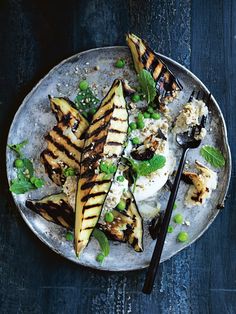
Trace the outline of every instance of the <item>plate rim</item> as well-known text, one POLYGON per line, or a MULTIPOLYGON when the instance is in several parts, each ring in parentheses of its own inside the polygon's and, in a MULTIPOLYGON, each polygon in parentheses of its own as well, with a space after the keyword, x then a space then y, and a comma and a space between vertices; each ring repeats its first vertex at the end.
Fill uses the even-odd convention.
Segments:
MULTIPOLYGON (((220 194, 219 203, 215 209, 214 207, 214 213, 210 217, 202 231, 190 242, 185 246, 181 247, 177 250, 161 261, 161 263, 164 262, 188 247, 198 240, 208 229, 211 225, 219 213, 224 207, 225 202, 230 183, 231 178, 232 166, 232 159, 231 152, 228 139, 228 135, 226 123, 222 112, 220 107, 218 103, 211 93, 211 98, 215 106, 222 121, 223 141, 226 151, 228 159, 226 165, 227 182, 226 183, 224 192, 220 194)), ((21 109, 38 87, 44 79, 45 79, 54 71, 58 68, 72 59, 78 57, 78 58, 82 55, 91 52, 104 49, 104 50, 111 49, 124 49, 129 50, 128 46, 119 45, 117 46, 108 46, 92 48, 81 52, 76 53, 64 59, 49 70, 36 84, 24 98, 13 117, 10 127, 8 131, 7 139, 6 152, 6 169, 8 185, 10 185, 10 181, 8 169, 9 168, 8 159, 8 152, 7 147, 12 128, 14 123, 17 119, 21 109)), ((49 248, 54 252, 61 256, 65 259, 77 265, 87 267, 101 271, 117 272, 128 271, 135 271, 144 269, 148 267, 149 263, 144 265, 130 268, 126 268, 112 269, 106 266, 102 268, 98 266, 94 265, 89 265, 88 263, 82 262, 78 259, 77 261, 69 257, 62 254, 62 252, 58 251, 55 247, 39 234, 35 230, 17 203, 13 193, 11 192, 12 197, 16 207, 24 221, 37 238, 49 248)), ((155 51, 158 56, 163 59, 182 69, 186 74, 190 76, 198 83, 204 88, 207 93, 210 93, 209 89, 206 86, 197 76, 184 66, 171 58, 164 55, 155 51)))

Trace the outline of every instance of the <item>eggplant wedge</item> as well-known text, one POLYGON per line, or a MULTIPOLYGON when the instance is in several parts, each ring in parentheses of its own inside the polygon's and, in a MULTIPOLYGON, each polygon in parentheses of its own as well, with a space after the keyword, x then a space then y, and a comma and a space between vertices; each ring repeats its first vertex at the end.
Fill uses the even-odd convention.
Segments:
POLYGON ((128 122, 128 114, 123 93, 122 80, 115 80, 110 90, 102 102, 94 116, 86 134, 81 163, 80 175, 78 183, 76 202, 75 237, 75 251, 78 256, 88 244, 91 234, 98 221, 104 203, 110 188, 114 174, 108 179, 104 179, 104 173, 99 172, 100 163, 105 162, 113 165, 117 165, 124 148, 124 144, 127 138, 128 122))
POLYGON ((75 219, 73 210, 71 206, 69 205, 67 197, 64 193, 59 193, 61 194, 55 194, 42 198, 44 199, 38 200, 27 200, 26 202, 26 206, 33 211, 41 216, 48 221, 62 226, 68 229, 72 229, 74 224, 74 219, 75 219))
POLYGON ((144 69, 150 72, 157 83, 157 90, 159 97, 160 102, 165 100, 167 101, 177 96, 177 92, 182 89, 181 85, 170 70, 169 70, 167 66, 158 56, 147 44, 144 40, 131 33, 126 35, 126 40, 131 52, 133 58, 135 69, 138 73, 143 69, 144 69))
POLYGON ((80 162, 82 150, 84 143, 84 133, 88 126, 88 122, 73 106, 71 101, 65 98, 50 98, 50 103, 52 111, 54 112, 58 122, 46 136, 47 147, 41 154, 41 160, 50 179, 56 184, 60 186, 65 182, 64 170, 69 167, 73 168, 76 172, 78 174, 80 170, 80 162))
POLYGON ((107 222, 103 222, 98 224, 98 226, 101 230, 105 232, 108 237, 112 240, 122 242, 128 242, 133 247, 136 252, 143 252, 143 227, 142 218, 138 210, 138 208, 134 198, 131 192, 125 192, 125 196, 123 197, 126 201, 126 207, 124 211, 119 211, 115 209, 112 211, 114 219, 111 223, 107 222))

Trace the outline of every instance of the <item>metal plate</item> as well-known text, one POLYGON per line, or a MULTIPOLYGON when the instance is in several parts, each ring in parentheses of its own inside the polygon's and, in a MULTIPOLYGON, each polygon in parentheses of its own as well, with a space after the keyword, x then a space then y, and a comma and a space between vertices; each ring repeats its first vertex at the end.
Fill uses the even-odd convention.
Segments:
MULTIPOLYGON (((32 231, 37 235, 39 239, 57 253, 76 263, 98 269, 114 271, 124 271, 144 268, 148 266, 155 243, 148 234, 147 225, 145 223, 144 248, 144 253, 137 253, 128 245, 112 241, 110 254, 102 265, 97 264, 95 258, 99 248, 97 242, 92 239, 79 260, 75 255, 72 243, 65 241, 65 229, 46 221, 42 218, 25 207, 25 202, 27 198, 37 199, 60 190, 45 175, 43 167, 39 161, 39 154, 45 146, 44 135, 57 122, 50 110, 48 98, 48 94, 55 96, 67 96, 73 100, 80 80, 85 77, 91 85, 96 82, 99 90, 112 84, 113 80, 118 77, 124 77, 134 84, 136 77, 128 47, 108 47, 95 49, 74 55, 62 62, 50 71, 35 87, 24 100, 15 116, 10 129, 8 139, 8 144, 18 143, 27 138, 29 142, 25 149, 25 155, 33 159, 37 175, 43 176, 47 183, 44 188, 22 195, 12 195, 23 218, 32 231), (114 69, 114 62, 120 58, 128 60, 125 69, 114 69), (94 66, 100 66, 99 71, 94 70, 94 66)), ((162 256, 162 261, 166 260, 194 242, 205 232, 215 218, 223 204, 230 180, 231 168, 231 157, 227 139, 227 133, 225 123, 221 111, 213 96, 209 106, 210 114, 207 128, 209 133, 202 143, 215 145, 222 150, 227 161, 225 167, 218 172, 219 179, 218 187, 213 193, 211 198, 204 207, 197 207, 190 209, 183 207, 183 200, 187 187, 182 183, 178 194, 177 202, 182 214, 192 224, 188 226, 176 226, 173 234, 168 234, 162 256), (189 243, 181 244, 176 242, 176 236, 180 230, 187 230, 190 238, 189 243)), ((187 101, 193 89, 210 93, 201 81, 188 70, 176 62, 164 56, 159 55, 168 65, 183 85, 183 89, 177 101, 170 105, 174 114, 179 110, 181 105, 187 101)), ((14 154, 7 149, 7 172, 9 181, 15 177, 15 171, 13 167, 14 154)), ((190 167, 196 159, 202 161, 198 149, 190 151, 188 157, 190 167)), ((162 209, 166 203, 169 193, 162 193, 162 209)), ((177 160, 181 151, 176 151, 177 160)), ((102 98, 101 94, 97 96, 102 98)))

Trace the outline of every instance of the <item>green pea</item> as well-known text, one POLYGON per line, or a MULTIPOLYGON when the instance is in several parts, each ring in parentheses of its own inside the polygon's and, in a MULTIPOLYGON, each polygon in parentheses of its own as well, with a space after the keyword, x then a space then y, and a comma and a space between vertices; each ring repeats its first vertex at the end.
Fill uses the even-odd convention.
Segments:
POLYGON ((96 261, 100 263, 102 263, 103 262, 105 257, 103 253, 99 253, 96 257, 96 261))
POLYGON ((129 126, 127 131, 128 135, 132 132, 131 128, 129 127, 131 126, 129 126))
POLYGON ((181 231, 181 233, 180 231, 177 237, 177 240, 180 242, 184 242, 188 241, 189 237, 187 232, 185 232, 181 231))
POLYGON ((66 235, 66 240, 69 241, 73 241, 74 237, 72 233, 71 232, 67 232, 66 235))
POLYGON ((170 225, 169 224, 167 232, 170 233, 172 233, 174 231, 174 227, 170 225))
POLYGON ((144 118, 150 118, 151 116, 151 114, 147 112, 144 112, 143 116, 144 114, 144 118))
POLYGON ((143 115, 140 111, 138 114, 137 120, 138 118, 138 121, 143 121, 144 116, 143 115))
POLYGON ((161 118, 159 117, 161 117, 159 113, 152 113, 151 116, 151 118, 157 120, 161 118))
POLYGON ((81 82, 80 80, 79 87, 81 91, 83 91, 87 90, 89 86, 88 82, 86 80, 82 80, 81 82))
POLYGON ((105 221, 109 223, 113 222, 114 218, 114 214, 113 216, 112 212, 107 212, 105 215, 105 221))
POLYGON ((173 208, 174 210, 177 209, 177 203, 175 201, 173 208))
POLYGON ((42 179, 38 178, 36 178, 34 182, 35 187, 40 188, 44 185, 44 181, 42 179))
POLYGON ((30 178, 30 181, 33 185, 37 179, 37 177, 33 176, 30 178))
POLYGON ((100 163, 100 170, 105 173, 109 174, 109 168, 108 170, 109 165, 103 161, 100 163))
POLYGON ((24 167, 24 163, 22 159, 16 159, 14 163, 14 166, 17 168, 23 168, 24 167))
POLYGON ((142 121, 138 121, 137 124, 137 128, 139 129, 143 129, 145 127, 145 123, 142 121))
POLYGON ((154 109, 150 106, 148 106, 147 111, 147 112, 151 114, 154 113, 154 109))
POLYGON ((137 124, 135 122, 131 122, 129 125, 130 129, 133 130, 137 129, 137 124))
POLYGON ((124 176, 120 175, 121 176, 117 176, 117 181, 122 182, 124 182, 125 179, 124 176))
POLYGON ((183 222, 183 216, 182 215, 178 213, 179 214, 176 214, 173 218, 174 222, 178 224, 182 224, 183 222))
POLYGON ((126 206, 126 202, 124 200, 120 200, 120 201, 117 206, 118 209, 122 211, 123 210, 125 210, 126 206))
POLYGON ((114 173, 116 172, 117 168, 117 166, 115 165, 109 165, 108 167, 109 173, 113 174, 114 173))
POLYGON ((136 93, 132 95, 131 100, 135 103, 139 102, 140 101, 140 97, 139 94, 136 93))
POLYGON ((138 137, 134 137, 132 140, 132 142, 134 145, 138 145, 140 142, 138 137))
POLYGON ((123 68, 125 65, 125 60, 121 59, 120 59, 116 61, 115 66, 115 67, 119 68, 123 68))

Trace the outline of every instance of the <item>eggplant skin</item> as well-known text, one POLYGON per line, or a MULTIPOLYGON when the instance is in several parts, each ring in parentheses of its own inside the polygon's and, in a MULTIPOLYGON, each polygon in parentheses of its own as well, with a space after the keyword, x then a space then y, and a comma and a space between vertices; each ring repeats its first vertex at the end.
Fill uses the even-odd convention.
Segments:
POLYGON ((126 35, 126 40, 131 52, 133 59, 135 68, 137 73, 144 69, 150 72, 157 83, 157 90, 161 101, 165 98, 172 98, 177 96, 176 92, 182 89, 182 86, 179 81, 175 78, 174 74, 170 71, 168 67, 147 44, 144 40, 131 33, 126 35))
POLYGON ((69 205, 67 197, 64 193, 59 193, 61 194, 54 194, 43 198, 39 200, 30 200, 30 199, 26 201, 26 207, 27 207, 44 218, 45 219, 50 222, 52 222, 63 227, 67 229, 72 229, 74 225, 74 221, 75 219, 73 210, 71 206, 69 205))
POLYGON ((41 154, 41 160, 50 179, 56 184, 60 186, 63 184, 66 178, 63 173, 67 167, 72 167, 78 175, 80 171, 80 162, 82 150, 84 143, 84 133, 88 127, 88 121, 71 105, 73 104, 68 98, 50 98, 51 109, 55 115, 58 122, 49 133, 45 136, 47 147, 41 154))
POLYGON ((125 193, 127 197, 121 197, 126 199, 126 207, 124 211, 119 211, 115 209, 112 211, 114 218, 113 222, 109 223, 107 222, 99 223, 98 226, 111 240, 122 242, 127 242, 133 247, 136 252, 143 252, 143 221, 134 198, 130 191, 125 193))
POLYGON ((99 165, 103 160, 107 163, 117 165, 119 161, 124 148, 124 144, 127 138, 128 122, 128 114, 126 104, 123 93, 122 80, 115 80, 110 90, 103 100, 100 106, 94 116, 86 133, 81 163, 80 175, 78 183, 76 203, 75 236, 75 249, 76 255, 80 255, 88 243, 92 232, 98 221, 104 203, 110 188, 114 174, 108 179, 104 179, 104 173, 99 172, 99 165))

